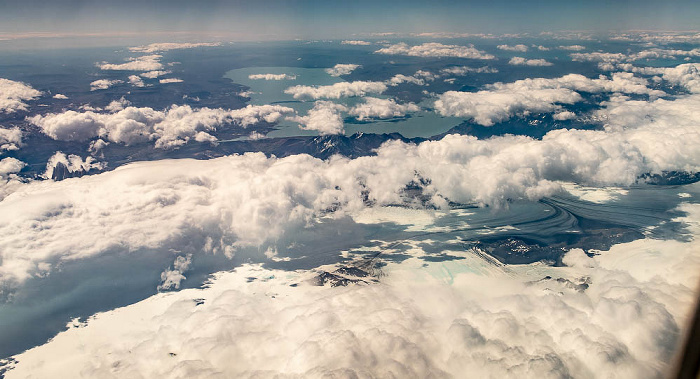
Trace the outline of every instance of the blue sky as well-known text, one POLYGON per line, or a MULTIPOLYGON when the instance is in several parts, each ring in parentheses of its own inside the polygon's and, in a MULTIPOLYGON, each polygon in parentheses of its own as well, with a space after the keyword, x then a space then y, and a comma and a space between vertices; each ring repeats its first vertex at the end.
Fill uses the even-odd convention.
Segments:
POLYGON ((603 1, 597 0, 582 1, 552 0, 529 1, 509 0, 475 1, 348 1, 288 0, 238 1, 204 0, 200 1, 170 0, 140 1, 72 0, 58 1, 29 0, 25 1, 0 1, 0 32, 137 32, 176 31, 224 33, 243 39, 296 37, 303 38, 336 38, 364 32, 489 32, 494 33, 554 30, 569 30, 652 29, 677 30, 700 29, 700 2, 687 0, 650 1, 646 0, 603 1))

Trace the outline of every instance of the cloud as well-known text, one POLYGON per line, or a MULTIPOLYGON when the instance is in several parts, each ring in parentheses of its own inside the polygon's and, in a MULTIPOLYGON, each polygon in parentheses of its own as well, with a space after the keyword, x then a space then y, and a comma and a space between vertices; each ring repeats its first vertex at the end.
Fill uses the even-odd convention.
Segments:
POLYGON ((511 65, 516 65, 537 66, 552 66, 553 64, 543 59, 526 59, 522 57, 514 57, 510 59, 508 63, 511 65))
POLYGON ((124 81, 120 80, 99 79, 94 81, 90 83, 91 88, 89 89, 92 91, 100 90, 104 90, 109 88, 115 85, 123 83, 123 82, 124 81))
POLYGON ((558 47, 559 49, 573 51, 581 51, 586 49, 586 47, 581 45, 569 45, 563 46, 563 45, 558 47))
POLYGON ((465 46, 451 45, 445 45, 438 43, 425 43, 421 45, 414 46, 410 46, 405 43, 398 43, 378 50, 374 53, 393 55, 403 55, 421 57, 453 57, 475 59, 485 59, 483 60, 495 59, 495 57, 477 49, 472 45, 465 46))
MULTIPOLYGON (((41 128, 42 132, 54 139, 66 141, 83 141, 98 137, 114 142, 129 145, 154 141, 156 148, 173 148, 185 144, 191 139, 198 141, 212 141, 216 139, 208 133, 214 131, 217 127, 234 123, 244 127, 263 121, 272 123, 280 119, 284 114, 294 112, 291 108, 271 105, 255 106, 250 105, 244 108, 233 110, 202 108, 194 109, 187 105, 181 106, 174 105, 162 112, 147 107, 139 108, 129 106, 114 113, 103 114, 91 111, 79 112, 70 110, 62 113, 53 113, 33 116, 27 120, 41 128)), ((129 104, 120 102, 111 109, 116 110, 129 104)))
POLYGON ((519 44, 512 46, 504 44, 505 45, 498 45, 497 48, 501 50, 511 51, 522 52, 527 52, 528 50, 528 46, 521 44, 519 44))
POLYGON ((435 104, 436 111, 444 116, 463 117, 485 126, 491 126, 498 122, 504 121, 521 114, 550 112, 560 109, 559 104, 572 104, 582 100, 581 96, 574 91, 564 88, 548 88, 546 89, 535 89, 524 91, 509 89, 490 91, 466 92, 449 91, 440 95, 435 104))
POLYGON ((387 88, 386 84, 381 82, 363 81, 355 81, 353 82, 342 82, 331 85, 317 87, 298 85, 285 89, 284 93, 292 95, 296 99, 302 99, 306 98, 316 100, 325 98, 332 99, 337 99, 344 97, 364 96, 367 94, 382 94, 387 88))
POLYGON ((440 72, 444 74, 448 74, 462 76, 466 75, 470 73, 498 73, 499 71, 495 68, 493 68, 486 66, 475 68, 470 67, 466 66, 459 66, 457 67, 450 67, 442 69, 440 72))
POLYGON ((387 84, 391 86, 397 86, 404 83, 410 83, 421 86, 425 84, 425 80, 418 78, 414 76, 408 76, 401 74, 397 74, 387 81, 387 84))
POLYGON ((221 46, 221 43, 217 42, 209 43, 154 43, 147 45, 129 48, 129 50, 133 52, 148 53, 162 52, 167 51, 181 49, 187 49, 201 47, 212 47, 221 46))
POLYGON ((163 70, 153 70, 155 71, 151 71, 145 72, 140 74, 141 77, 146 78, 153 79, 158 77, 164 75, 171 73, 171 71, 163 70))
POLYGON ((122 97, 118 100, 113 100, 103 109, 112 113, 120 111, 127 107, 131 105, 131 102, 125 99, 125 97, 122 97))
POLYGON ((628 62, 632 62, 640 60, 669 59, 677 59, 678 56, 693 57, 700 57, 700 49, 683 50, 660 49, 656 48, 644 50, 636 53, 625 54, 621 53, 605 53, 601 52, 583 53, 577 53, 569 54, 573 61, 580 61, 599 62, 599 68, 607 70, 613 70, 618 65, 628 62))
MULTIPOLYGON (((391 140, 376 150, 375 155, 350 159, 338 156, 324 161, 304 154, 278 158, 252 153, 206 160, 185 159, 132 163, 104 173, 55 183, 29 183, 14 189, 0 204, 0 276, 10 281, 24 281, 46 264, 92 256, 109 251, 176 248, 184 254, 215 251, 232 255, 239 246, 262 246, 314 224, 319 217, 341 217, 366 209, 370 203, 377 207, 414 204, 415 199, 404 191, 408 184, 418 185, 430 206, 446 209, 450 201, 500 207, 510 200, 535 200, 561 192, 563 183, 596 186, 628 186, 639 182, 643 174, 667 171, 700 172, 700 132, 697 127, 700 120, 700 95, 689 95, 672 101, 661 99, 647 102, 616 97, 595 115, 605 123, 602 130, 559 129, 549 132, 540 139, 510 135, 482 140, 466 135, 449 135, 440 140, 414 144, 391 140)), ((183 106, 173 107, 156 117, 175 120, 149 125, 163 145, 183 143, 221 121, 218 110, 194 110, 183 106)), ((338 130, 340 105, 321 101, 303 119, 307 128, 338 130)), ((148 117, 146 110, 131 107, 110 116, 125 120, 148 117)), ((231 112, 243 123, 242 113, 252 114, 263 110, 249 107, 231 112)), ((107 136, 114 140, 116 132, 105 126, 107 136)))
POLYGON ((12 113, 18 111, 26 111, 28 107, 25 101, 36 99, 43 94, 29 85, 21 82, 0 78, 0 113, 12 113))
POLYGON ((670 68, 664 68, 661 72, 663 79, 675 85, 681 86, 693 93, 700 93, 700 63, 689 63, 670 68))
POLYGON ((0 152, 18 150, 22 145, 22 133, 20 129, 16 127, 10 128, 6 128, 0 127, 0 152))
POLYGON ((26 165, 25 163, 15 158, 7 157, 0 160, 0 179, 6 179, 11 175, 9 174, 14 174, 20 172, 26 165))
POLYGON ((299 123, 302 130, 316 130, 322 135, 340 134, 344 133, 343 120, 340 111, 346 111, 347 107, 328 101, 316 101, 313 108, 308 112, 306 116, 301 116, 289 117, 286 119, 299 123))
POLYGON ((151 71, 163 69, 163 64, 159 61, 162 56, 155 54, 150 55, 146 55, 134 58, 128 58, 128 63, 116 64, 112 64, 104 62, 96 64, 101 70, 133 71, 151 71))
POLYGON ((173 267, 167 269, 161 273, 161 282, 158 286, 156 290, 161 291, 179 289, 182 281, 187 278, 182 274, 187 271, 192 261, 192 253, 185 256, 178 256, 173 263, 173 267))
POLYGON ((370 42, 358 40, 345 40, 341 41, 341 44, 350 45, 358 45, 365 46, 373 44, 370 42))
POLYGON ((397 117, 403 117, 408 113, 420 111, 420 107, 413 103, 399 104, 393 99, 382 99, 369 97, 364 99, 364 103, 355 106, 349 110, 349 114, 356 116, 357 119, 361 121, 374 118, 385 119, 397 117))
MULTIPOLYGON (((6 373, 8 379, 31 376, 100 377, 245 377, 292 376, 315 377, 459 377, 467 373, 476 377, 591 377, 603 372, 614 377, 658 377, 669 369, 675 342, 679 339, 679 326, 690 316, 698 278, 698 241, 683 242, 647 239, 614 246, 590 258, 580 250, 569 251, 564 258, 565 267, 550 267, 539 264, 499 267, 479 258, 475 251, 449 251, 462 259, 449 262, 427 262, 413 257, 401 263, 387 262, 379 283, 338 287, 308 285, 314 272, 272 270, 249 264, 215 275, 205 288, 158 294, 138 303, 93 316, 86 324, 71 326, 44 345, 16 356, 15 368, 6 373)), ((693 215, 685 220, 697 229, 697 206, 683 208, 693 215)))
POLYGON ((47 163, 45 172, 43 173, 44 178, 51 179, 56 167, 60 162, 70 173, 79 172, 77 173, 87 172, 94 169, 99 170, 103 170, 107 166, 105 162, 98 162, 92 157, 86 157, 84 161, 80 156, 72 154, 68 155, 58 150, 54 155, 50 157, 47 163))
POLYGON ((146 85, 143 80, 139 76, 135 75, 130 75, 128 78, 129 83, 133 86, 136 87, 145 87, 146 85))
POLYGON ((444 116, 464 117, 484 126, 490 126, 497 122, 502 122, 515 116, 528 114, 532 112, 539 113, 556 111, 560 109, 559 104, 571 104, 581 101, 582 97, 576 91, 593 93, 608 92, 615 92, 639 94, 645 94, 651 96, 662 96, 665 92, 650 89, 646 86, 648 82, 644 79, 635 77, 632 73, 614 73, 611 80, 603 76, 597 79, 590 79, 582 75, 570 74, 559 78, 549 79, 525 79, 510 83, 495 83, 478 92, 467 92, 449 91, 441 94, 435 104, 436 111, 444 116))
POLYGON ((620 53, 590 52, 592 53, 575 53, 569 54, 573 61, 580 61, 603 62, 619 62, 627 60, 627 55, 620 53))
POLYGON ((336 77, 349 74, 359 67, 361 67, 361 65, 353 64, 336 64, 334 67, 325 69, 326 72, 330 75, 336 77))
POLYGON ((576 114, 570 111, 562 111, 556 113, 552 116, 554 120, 562 121, 567 120, 575 119, 576 118, 576 114))
MULTIPOLYGON (((645 75, 661 75, 661 79, 673 86, 678 86, 683 88, 692 93, 700 93, 700 63, 694 63, 682 64, 675 67, 637 67, 630 63, 608 64, 604 63, 598 65, 610 70, 622 70, 645 75)), ((658 77, 653 79, 658 79, 658 77)))
POLYGON ((159 83, 163 84, 174 83, 179 83, 183 82, 183 80, 178 78, 168 78, 164 79, 160 79, 159 82, 159 83))
POLYGON ((280 74, 252 74, 247 77, 252 80, 277 80, 275 81, 284 80, 296 80, 296 76, 294 75, 280 74))
POLYGON ((53 96, 54 99, 62 99, 64 100, 69 98, 65 95, 58 93, 53 96))

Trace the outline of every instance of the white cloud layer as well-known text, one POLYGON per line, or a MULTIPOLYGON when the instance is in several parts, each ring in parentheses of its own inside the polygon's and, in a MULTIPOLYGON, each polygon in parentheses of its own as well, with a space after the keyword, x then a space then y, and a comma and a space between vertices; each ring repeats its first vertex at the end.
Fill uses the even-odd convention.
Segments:
POLYGON ((386 84, 381 82, 363 81, 355 81, 353 82, 342 82, 331 85, 314 87, 312 86, 299 85, 287 88, 284 92, 291 95, 296 99, 311 99, 315 100, 322 99, 338 99, 344 97, 364 96, 367 94, 382 94, 387 88, 386 84))
MULTIPOLYGON (((592 186, 631 185, 643 174, 675 170, 700 172, 700 113, 700 96, 692 95, 677 100, 631 101, 619 98, 607 104, 597 117, 605 120, 605 130, 554 130, 538 140, 523 136, 505 136, 482 140, 470 136, 450 135, 439 141, 429 141, 416 145, 395 141, 384 144, 374 155, 352 159, 337 157, 325 161, 301 154, 277 159, 258 152, 203 161, 186 159, 133 163, 102 174, 53 183, 30 183, 19 187, 0 203, 0 275, 6 280, 25 280, 47 264, 100 254, 116 247, 133 251, 143 248, 169 248, 170 244, 178 244, 177 236, 192 236, 209 241, 203 250, 233 254, 237 246, 257 246, 314 223, 316 217, 334 217, 365 209, 367 199, 379 206, 412 203, 402 190, 411 182, 423 182, 423 194, 437 207, 447 207, 447 201, 501 206, 509 199, 537 199, 557 193, 563 181, 592 186), (89 220, 100 219, 99 225, 89 220)), ((196 134, 191 121, 180 112, 203 123, 219 120, 207 109, 203 115, 185 107, 173 107, 160 116, 181 121, 160 134, 161 144, 175 143, 196 134)), ((335 103, 320 103, 316 109, 327 119, 333 120, 335 103)), ((147 118, 143 109, 127 108, 113 116, 120 120, 136 112, 147 118)), ((311 124, 314 114, 309 114, 306 121, 311 124)))
POLYGON ((353 71, 362 66, 355 64, 336 64, 334 67, 325 69, 326 72, 330 75, 336 77, 344 75, 347 75, 353 72, 353 71))
MULTIPOLYGON (((292 113, 293 109, 287 107, 270 105, 256 106, 250 105, 244 108, 233 110, 203 108, 194 109, 187 105, 181 106, 174 105, 162 112, 147 107, 141 108, 127 107, 114 113, 78 112, 70 110, 63 113, 54 113, 33 116, 27 120, 41 128, 44 133, 56 140, 71 141, 81 141, 99 137, 114 142, 129 145, 154 141, 157 148, 173 148, 187 143, 191 139, 201 142, 211 142, 217 139, 209 133, 218 127, 233 123, 246 127, 262 121, 275 122, 286 113, 292 113)), ((114 107, 113 111, 123 107, 125 103, 120 103, 121 107, 114 107)))
POLYGON ((0 113, 12 113, 18 111, 26 111, 28 106, 25 101, 36 99, 43 94, 29 85, 21 82, 0 78, 0 113))
POLYGON ((214 42, 212 43, 154 43, 147 45, 129 48, 130 51, 134 52, 147 53, 151 53, 167 51, 181 49, 187 49, 199 47, 212 47, 221 46, 222 43, 214 42))
MULTIPOLYGON (((537 264, 502 268, 483 261, 470 251, 449 253, 461 256, 465 260, 435 263, 411 258, 399 264, 389 262, 380 283, 335 288, 312 286, 305 282, 313 273, 276 271, 248 265, 217 275, 206 288, 159 294, 138 303, 94 316, 84 325, 71 326, 48 343, 18 356, 16 367, 6 373, 8 379, 31 376, 44 377, 205 377, 209 378, 293 376, 308 377, 460 377, 467 373, 475 377, 584 378, 605 375, 634 378, 659 377, 668 369, 680 326, 688 319, 700 270, 697 239, 686 242, 647 239, 614 246, 591 259, 580 250, 569 251, 563 260, 567 267, 548 267, 537 264), (575 284, 585 284, 585 290, 575 289, 575 284)), ((687 218, 697 237, 697 206, 683 208, 696 216, 687 218)))
POLYGON ((451 45, 444 45, 440 43, 425 43, 421 45, 410 46, 405 43, 400 43, 391 45, 378 50, 374 53, 393 55, 403 55, 421 57, 453 57, 475 59, 485 59, 483 60, 496 59, 493 55, 484 52, 477 49, 472 45, 467 46, 451 45))

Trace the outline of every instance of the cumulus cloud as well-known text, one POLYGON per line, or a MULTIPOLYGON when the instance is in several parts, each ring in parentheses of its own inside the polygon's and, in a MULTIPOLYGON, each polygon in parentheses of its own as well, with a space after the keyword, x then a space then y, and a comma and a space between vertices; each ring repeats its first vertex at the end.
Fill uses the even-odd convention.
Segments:
POLYGON ((512 45, 514 46, 504 44, 502 45, 498 45, 497 48, 501 50, 511 51, 522 52, 527 52, 528 50, 528 46, 523 44, 512 45))
POLYGON ((179 83, 183 82, 183 80, 178 78, 168 78, 164 79, 160 79, 159 82, 159 83, 163 84, 174 83, 179 83))
POLYGON ((413 112, 418 112, 421 108, 414 103, 398 104, 394 99, 382 99, 369 97, 364 99, 364 103, 355 106, 349 110, 349 114, 354 115, 359 120, 372 119, 374 118, 385 119, 397 117, 403 117, 407 114, 413 112))
POLYGON ((665 59, 676 59, 680 56, 691 57, 700 57, 700 49, 685 50, 673 49, 663 49, 655 48, 645 50, 635 53, 628 54, 618 53, 595 52, 589 53, 573 53, 569 55, 575 61, 581 61, 598 62, 601 68, 610 70, 614 69, 615 65, 627 62, 632 62, 640 60, 665 59))
POLYGON ((409 76, 401 74, 397 74, 387 81, 387 84, 391 86, 397 86, 404 83, 410 83, 421 86, 425 84, 425 80, 414 76, 409 76))
POLYGON ((48 179, 52 178, 52 176, 56 167, 60 162, 70 173, 79 172, 87 172, 93 169, 102 170, 106 167, 106 163, 97 161, 92 157, 88 157, 83 160, 81 157, 73 154, 68 155, 58 150, 48 161, 43 176, 48 179))
POLYGON ((569 54, 573 61, 579 61, 602 62, 619 62, 627 60, 627 55, 620 53, 594 52, 589 53, 575 53, 569 54))
MULTIPOLYGON (((33 116, 27 120, 41 128, 44 133, 56 140, 79 141, 100 137, 113 142, 129 145, 154 141, 157 148, 172 148, 185 144, 191 139, 203 142, 216 140, 209 132, 215 131, 217 127, 233 123, 246 127, 262 121, 275 122, 285 114, 293 112, 292 108, 270 105, 256 106, 250 105, 244 108, 233 110, 202 108, 194 109, 187 105, 181 106, 175 105, 163 111, 158 111, 147 107, 141 108, 127 107, 115 113, 102 114, 91 111, 79 112, 70 110, 62 113, 54 113, 33 116)), ((121 102, 113 108, 114 111, 127 104, 121 102)))
POLYGON ((123 81, 121 80, 100 79, 94 81, 90 83, 91 88, 89 89, 92 91, 100 90, 104 90, 109 88, 115 85, 123 83, 123 81))
POLYGON ((551 66, 554 65, 550 62, 549 62, 544 59, 526 59, 522 57, 514 57, 509 60, 509 64, 511 65, 515 65, 538 66, 551 66))
POLYGON ((562 121, 567 120, 575 119, 576 118, 576 114, 570 111, 562 111, 556 113, 552 116, 554 120, 562 121))
POLYGON ((56 94, 52 97, 55 99, 60 99, 64 100, 69 98, 65 95, 61 94, 56 94))
POLYGON ((10 151, 17 150, 21 147, 22 143, 22 133, 20 129, 16 127, 12 128, 4 128, 0 127, 0 154, 4 151, 10 151))
POLYGON ((425 43, 421 45, 410 46, 405 43, 398 43, 378 50, 374 53, 393 55, 403 55, 421 57, 452 57, 489 60, 496 58, 492 55, 476 49, 473 45, 464 46, 454 45, 444 45, 440 43, 425 43))
POLYGON ((499 71, 495 68, 490 67, 486 66, 475 68, 470 67, 466 66, 459 66, 457 67, 450 67, 442 69, 440 72, 444 74, 448 74, 462 76, 466 75, 470 73, 498 73, 499 71))
POLYGON ((130 75, 128 78, 129 83, 133 86, 136 87, 145 87, 146 85, 143 80, 139 76, 135 75, 130 75))
POLYGON ((252 74, 247 77, 252 80, 266 80, 268 81, 273 80, 277 81, 282 80, 296 80, 296 76, 294 75, 280 74, 252 74))
POLYGON ((12 113, 18 111, 26 111, 28 106, 25 101, 36 99, 43 94, 29 85, 21 82, 0 78, 0 113, 12 113))
POLYGON ((109 103, 104 109, 110 112, 117 112, 131 105, 131 102, 125 99, 125 97, 122 97, 118 100, 114 100, 109 103))
POLYGON ((163 69, 163 64, 159 61, 162 56, 155 54, 150 55, 146 55, 134 58, 128 58, 128 62, 120 64, 111 64, 106 62, 98 63, 97 65, 100 69, 105 70, 130 71, 151 71, 163 69))
POLYGON ((172 50, 183 49, 187 49, 199 47, 212 47, 221 46, 221 43, 217 42, 207 42, 203 43, 152 43, 152 44, 129 48, 129 50, 133 52, 148 53, 162 52, 172 50))
POLYGON ((158 77, 164 75, 171 73, 171 71, 163 70, 153 70, 155 71, 151 71, 145 72, 140 74, 141 77, 146 78, 153 79, 158 77))
MULTIPOLYGON (((340 157, 322 160, 306 155, 295 155, 283 158, 267 157, 260 152, 201 161, 188 159, 134 163, 120 167, 113 171, 49 185, 29 183, 16 190, 0 203, 0 277, 21 282, 36 272, 38 265, 90 256, 118 247, 130 251, 146 248, 173 248, 196 236, 202 244, 182 254, 214 250, 231 256, 237 247, 258 246, 313 224, 318 217, 340 217, 363 210, 371 203, 378 207, 399 204, 411 204, 415 200, 404 192, 407 185, 418 182, 427 201, 438 208, 448 208, 449 201, 498 207, 510 199, 536 200, 560 192, 562 182, 593 186, 628 186, 638 182, 643 174, 667 171, 700 172, 700 133, 698 129, 700 96, 691 95, 675 100, 633 101, 618 97, 605 105, 598 115, 605 125, 603 130, 552 130, 539 140, 524 136, 503 136, 482 140, 466 135, 449 135, 441 140, 413 144, 396 141, 387 142, 376 150, 376 155, 351 159, 340 157), (59 236, 81 236, 67 239, 59 236)), ((325 121, 337 121, 338 105, 321 101, 315 108, 325 121)), ((197 130, 180 131, 174 126, 170 135, 163 134, 164 143, 192 136, 197 130)), ((177 107, 167 113, 188 112, 199 121, 204 117, 185 107, 177 107)), ((315 114, 310 112, 304 120, 310 128, 315 114)), ((194 123, 178 115, 182 128, 194 123)), ((329 123, 319 123, 318 129, 328 128, 329 123)), ((138 108, 127 108, 121 112, 137 112, 138 108)))
POLYGON ((563 45, 558 47, 559 49, 573 51, 581 51, 586 49, 586 47, 581 45, 563 45))
POLYGON ((572 104, 582 100, 581 96, 574 91, 566 88, 556 88, 534 89, 523 91, 508 88, 494 91, 463 92, 451 91, 441 94, 435 104, 435 108, 441 115, 468 118, 479 124, 486 126, 492 126, 497 122, 501 122, 520 114, 551 112, 560 108, 559 104, 572 104))
POLYGON ((353 82, 342 82, 331 85, 317 87, 300 85, 295 86, 285 89, 284 93, 292 95, 296 99, 312 99, 316 100, 325 98, 332 99, 338 99, 342 97, 346 97, 363 96, 367 94, 382 94, 387 88, 386 84, 381 82, 363 81, 355 81, 353 82))
MULTIPOLYGON (((30 180, 19 177, 18 174, 26 165, 26 163, 12 157, 8 157, 0 159, 0 201, 15 191, 22 188, 26 183, 32 181, 30 180)), ((4 282, 8 278, 4 278, 0 273, 0 282, 4 282)))
POLYGON ((351 45, 360 45, 365 46, 373 44, 370 42, 359 40, 344 40, 340 42, 342 43, 340 44, 351 45))
POLYGON ((26 165, 25 163, 15 158, 7 157, 0 160, 0 179, 6 179, 12 174, 20 172, 26 165))
POLYGON ((602 76, 597 79, 591 79, 579 74, 570 74, 559 78, 549 79, 525 79, 510 83, 497 83, 486 86, 485 90, 474 92, 467 92, 449 91, 440 95, 435 104, 436 109, 441 115, 469 118, 484 126, 490 126, 497 122, 501 122, 518 115, 523 115, 532 112, 538 113, 555 111, 560 109, 559 104, 571 104, 581 101, 582 97, 576 91, 593 93, 608 92, 615 92, 639 94, 645 94, 651 96, 661 96, 665 93, 661 91, 649 89, 647 80, 636 77, 631 73, 614 73, 612 79, 602 76))
POLYGON ((299 123, 302 130, 316 130, 322 135, 340 134, 344 133, 343 120, 340 111, 344 111, 348 110, 345 106, 328 101, 316 101, 313 108, 308 112, 306 116, 299 116, 289 117, 286 119, 299 123))
POLYGON ((326 72, 330 75, 336 77, 349 74, 359 67, 361 67, 361 65, 353 64, 336 64, 334 67, 325 69, 326 72))
POLYGON ((187 278, 183 274, 188 270, 192 260, 192 253, 185 256, 178 256, 173 263, 173 267, 167 269, 161 273, 161 282, 156 289, 160 291, 179 289, 182 281, 187 278))

